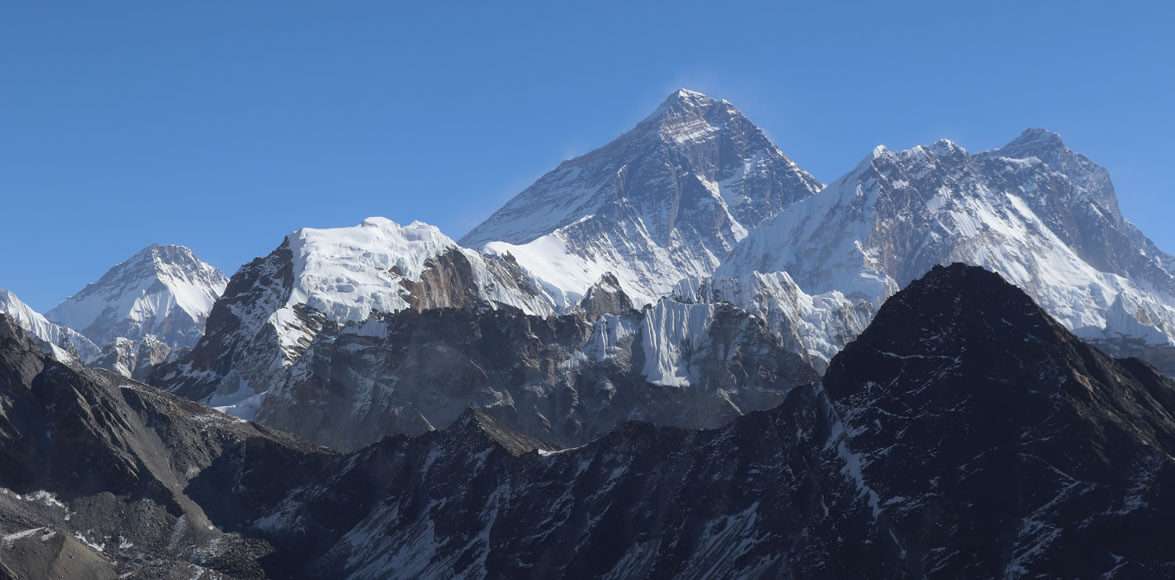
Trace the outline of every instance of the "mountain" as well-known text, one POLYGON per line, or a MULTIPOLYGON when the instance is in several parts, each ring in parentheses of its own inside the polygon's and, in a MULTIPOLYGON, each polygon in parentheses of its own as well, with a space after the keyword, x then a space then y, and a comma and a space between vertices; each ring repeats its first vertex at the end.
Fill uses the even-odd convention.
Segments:
MULTIPOLYGON (((456 309, 407 310, 344 326, 339 332, 322 332, 291 368, 284 381, 269 389, 259 404, 256 421, 339 450, 353 450, 396 434, 417 435, 453 424, 467 408, 478 408, 518 433, 561 447, 578 446, 605 435, 624 422, 635 420, 688 428, 715 428, 744 413, 777 406, 792 388, 818 380, 816 372, 797 355, 790 353, 761 321, 725 304, 682 304, 665 298, 640 312, 627 308, 615 293, 616 311, 595 310, 593 319, 583 314, 544 317, 529 315, 515 308, 475 306, 456 309)), ((609 282, 593 288, 599 307, 609 282)))
POLYGON ((238 500, 265 504, 266 486, 248 487, 250 469, 272 478, 275 472, 297 478, 322 468, 332 454, 130 380, 110 371, 67 367, 42 353, 13 319, 0 314, 0 579, 61 578, 98 579, 265 578, 259 559, 273 550, 264 540, 223 530, 217 510, 238 500))
POLYGON ((561 306, 573 306, 600 277, 611 272, 638 306, 655 302, 685 276, 708 276, 740 239, 751 229, 780 213, 786 207, 815 193, 821 185, 781 152, 766 135, 729 103, 687 90, 678 90, 633 129, 596 151, 564 162, 534 183, 461 239, 463 246, 511 257, 539 279, 561 306))
POLYGON ((28 333, 31 338, 41 343, 42 348, 63 362, 75 361, 80 362, 90 361, 99 356, 102 349, 82 334, 70 328, 55 324, 20 300, 16 295, 6 289, 0 289, 0 314, 4 314, 15 324, 28 333))
POLYGON ((866 331, 833 360, 822 384, 797 388, 774 410, 748 414, 717 430, 692 431, 633 422, 584 447, 554 451, 481 412, 467 412, 448 429, 413 438, 393 437, 348 456, 320 480, 286 483, 291 491, 271 509, 246 514, 242 529, 258 530, 279 549, 281 572, 302 577, 375 578, 645 578, 1168 577, 1175 569, 1164 533, 1175 508, 1175 384, 1134 359, 1114 360, 1083 343, 1001 277, 972 266, 937 267, 886 302, 866 331))
POLYGON ((208 317, 205 334, 190 352, 152 372, 150 382, 192 398, 230 409, 235 414, 248 417, 256 410, 259 395, 283 381, 287 370, 311 344, 317 334, 349 322, 361 322, 373 314, 481 304, 514 306, 529 314, 544 315, 554 312, 551 302, 511 258, 484 255, 462 248, 435 227, 418 221, 404 226, 383 218, 368 218, 358 226, 326 229, 304 228, 288 235, 275 251, 246 265, 235 274, 208 317))
POLYGON ((1175 383, 1134 359, 1115 360, 1083 343, 1021 291, 988 271, 958 264, 936 268, 886 301, 865 331, 833 359, 822 383, 793 388, 774 409, 746 414, 715 430, 690 430, 631 422, 579 448, 561 449, 517 431, 488 411, 466 411, 447 428, 413 437, 394 436, 349 454, 334 454, 105 372, 67 368, 38 351, 8 318, 0 316, 0 568, 9 577, 45 576, 45 569, 78 578, 182 578, 200 575, 228 578, 642 578, 1169 577, 1175 568, 1164 534, 1175 508, 1175 383))
POLYGON ((899 152, 879 147, 855 169, 817 195, 796 204, 746 237, 715 274, 715 278, 744 278, 755 272, 787 272, 803 291, 815 294, 834 292, 876 305, 935 265, 958 261, 990 268, 1028 292, 1043 308, 1083 338, 1136 338, 1155 345, 1171 345, 1175 334, 1175 263, 1121 216, 1107 171, 1068 149, 1055 134, 1031 129, 1005 147, 973 155, 948 140, 899 152))
POLYGON ((138 341, 151 334, 173 347, 191 347, 198 340, 213 304, 224 290, 227 280, 217 269, 197 258, 189 248, 175 245, 152 245, 112 268, 99 279, 48 312, 47 317, 54 322, 76 329, 100 345, 111 345, 120 337, 138 341))

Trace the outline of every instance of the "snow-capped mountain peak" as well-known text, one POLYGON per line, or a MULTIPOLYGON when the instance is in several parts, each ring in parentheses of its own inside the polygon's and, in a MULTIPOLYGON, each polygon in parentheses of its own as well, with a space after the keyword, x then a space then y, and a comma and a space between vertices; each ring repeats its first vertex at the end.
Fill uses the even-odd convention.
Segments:
POLYGON ((1044 129, 1030 128, 1024 131, 1015 139, 993 153, 998 156, 1016 159, 1024 159, 1035 158, 1055 171, 1065 175, 1082 194, 1082 199, 1087 199, 1095 202, 1117 222, 1123 222, 1115 190, 1110 178, 1109 172, 1085 156, 1071 150, 1064 142, 1059 134, 1044 129))
POLYGON ((374 312, 393 313, 410 307, 425 297, 412 295, 412 289, 450 252, 461 255, 470 267, 472 280, 487 301, 513 305, 533 313, 550 312, 549 304, 537 296, 499 290, 505 285, 494 283, 493 264, 486 264, 486 258, 476 252, 463 248, 433 225, 418 221, 403 226, 387 218, 370 216, 357 226, 325 229, 303 228, 286 238, 293 257, 293 285, 285 306, 303 304, 323 313, 334 322, 363 321, 374 312))
POLYGON ((1131 225, 1113 214, 1118 206, 1107 171, 1066 147, 1054 133, 1031 129, 1003 148, 974 155, 947 140, 898 152, 879 148, 855 169, 814 196, 795 205, 745 238, 715 276, 725 278, 745 277, 750 272, 788 272, 806 293, 838 292, 877 304, 937 264, 963 262, 995 270, 1033 296, 1047 311, 1077 333, 1089 337, 1124 334, 1149 341, 1170 342, 1175 335, 1175 285, 1171 259, 1131 225))
POLYGON ((190 346, 198 339, 213 304, 224 290, 228 280, 219 270, 201 260, 187 247, 176 245, 151 245, 106 272, 102 277, 47 313, 49 319, 76 329, 100 344, 110 344, 120 337, 136 340, 153 334, 173 346, 190 346))
POLYGON ((376 313, 463 307, 476 304, 505 305, 539 316, 554 313, 552 302, 510 258, 482 254, 462 247, 432 225, 417 221, 404 226, 385 218, 371 217, 354 226, 331 228, 303 228, 287 235, 276 250, 240 268, 211 312, 206 333, 187 359, 160 371, 157 382, 194 398, 204 399, 217 392, 211 403, 220 406, 238 405, 272 386, 324 328, 363 321, 376 313))
POLYGON ((682 278, 709 275, 747 232, 796 201, 812 195, 821 185, 782 153, 768 137, 729 102, 684 89, 674 92, 652 113, 631 130, 597 150, 563 163, 522 192, 461 239, 465 246, 514 257, 569 308, 606 272, 612 272, 636 304, 648 304, 665 294, 682 278))

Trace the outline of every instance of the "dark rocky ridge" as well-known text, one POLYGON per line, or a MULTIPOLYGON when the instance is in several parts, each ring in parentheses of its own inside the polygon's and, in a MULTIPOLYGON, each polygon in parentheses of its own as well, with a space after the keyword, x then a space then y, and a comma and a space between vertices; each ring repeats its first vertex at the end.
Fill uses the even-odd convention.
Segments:
POLYGON ((816 372, 798 356, 786 350, 761 322, 730 306, 715 306, 709 327, 691 329, 706 336, 695 350, 681 355, 693 378, 687 386, 652 384, 643 373, 646 356, 660 352, 646 348, 660 320, 652 309, 641 313, 630 309, 591 322, 582 315, 541 318, 507 307, 471 306, 465 308, 399 312, 321 336, 290 371, 288 381, 269 392, 256 415, 259 422, 338 449, 353 450, 393 434, 417 435, 452 424, 467 407, 479 408, 515 430, 562 446, 580 445, 606 434, 625 421, 636 420, 692 428, 716 427, 743 413, 777 406, 792 387, 818 380, 816 372))
POLYGON ((272 550, 266 542, 223 531, 219 519, 209 515, 223 498, 247 498, 257 505, 265 505, 265 486, 255 490, 235 485, 254 470, 273 474, 315 470, 329 454, 295 440, 231 418, 104 370, 71 369, 42 354, 6 317, 0 316, 0 534, 6 537, 0 547, 0 578, 66 577, 71 578, 187 578, 206 572, 209 577, 264 578, 258 558, 272 550))
POLYGON ((1175 568, 1164 534, 1175 512, 1175 385, 1135 359, 1114 360, 1076 339, 1021 292, 985 270, 957 265, 937 268, 886 303, 870 328, 833 361, 823 387, 799 387, 776 409, 747 415, 718 430, 690 431, 632 423, 585 447, 562 452, 522 454, 498 445, 469 414, 448 430, 412 439, 396 437, 359 452, 323 486, 299 490, 285 499, 287 530, 302 530, 321 514, 331 514, 330 527, 349 530, 336 543, 297 532, 270 537, 296 546, 304 560, 283 562, 309 577, 442 577, 583 578, 606 577, 667 578, 806 577, 813 578, 1170 577, 1175 568))

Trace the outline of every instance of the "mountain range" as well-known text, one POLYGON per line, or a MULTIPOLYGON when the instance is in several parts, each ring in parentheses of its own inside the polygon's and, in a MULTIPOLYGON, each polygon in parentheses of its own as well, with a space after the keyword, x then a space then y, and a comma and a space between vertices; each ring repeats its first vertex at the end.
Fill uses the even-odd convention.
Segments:
POLYGON ((833 359, 822 381, 791 389, 778 407, 737 417, 718 429, 690 430, 632 421, 579 448, 560 448, 513 430, 506 419, 469 409, 445 429, 412 437, 394 436, 344 455, 313 446, 104 371, 70 368, 41 353, 7 317, 0 317, 0 525, 0 570, 9 577, 184 578, 196 575, 231 578, 479 578, 994 577, 1165 577, 1175 573, 1175 561, 1164 543, 1175 473, 1175 383, 1135 359, 1114 360, 1082 342, 1020 290, 985 269, 960 265, 936 268, 887 300, 863 334, 833 359))
POLYGON ((298 229, 228 278, 181 246, 149 246, 42 316, 5 290, 0 299, 0 578, 55 574, 73 577, 379 578, 502 577, 1161 577, 1175 574, 1160 530, 1175 513, 1170 497, 1175 425, 1175 319, 1175 261, 1122 216, 1109 173, 1046 130, 1030 129, 996 150, 972 153, 948 139, 898 152, 879 146, 845 175, 825 185, 797 165, 731 103, 682 89, 635 127, 594 152, 561 163, 457 241, 428 224, 373 217, 348 227, 298 229))

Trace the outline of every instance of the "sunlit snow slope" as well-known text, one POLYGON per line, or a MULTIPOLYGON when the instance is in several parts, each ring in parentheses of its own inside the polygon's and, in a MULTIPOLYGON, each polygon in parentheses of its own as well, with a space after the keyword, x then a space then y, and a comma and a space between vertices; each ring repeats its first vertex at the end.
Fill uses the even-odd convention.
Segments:
POLYGON ((499 255, 509 255, 538 278, 561 306, 572 305, 607 272, 612 272, 637 305, 647 304, 668 293, 681 278, 709 275, 740 239, 751 229, 819 189, 820 184, 788 158, 763 133, 727 101, 680 89, 633 129, 598 150, 564 162, 515 197, 461 240, 463 245, 499 255))

